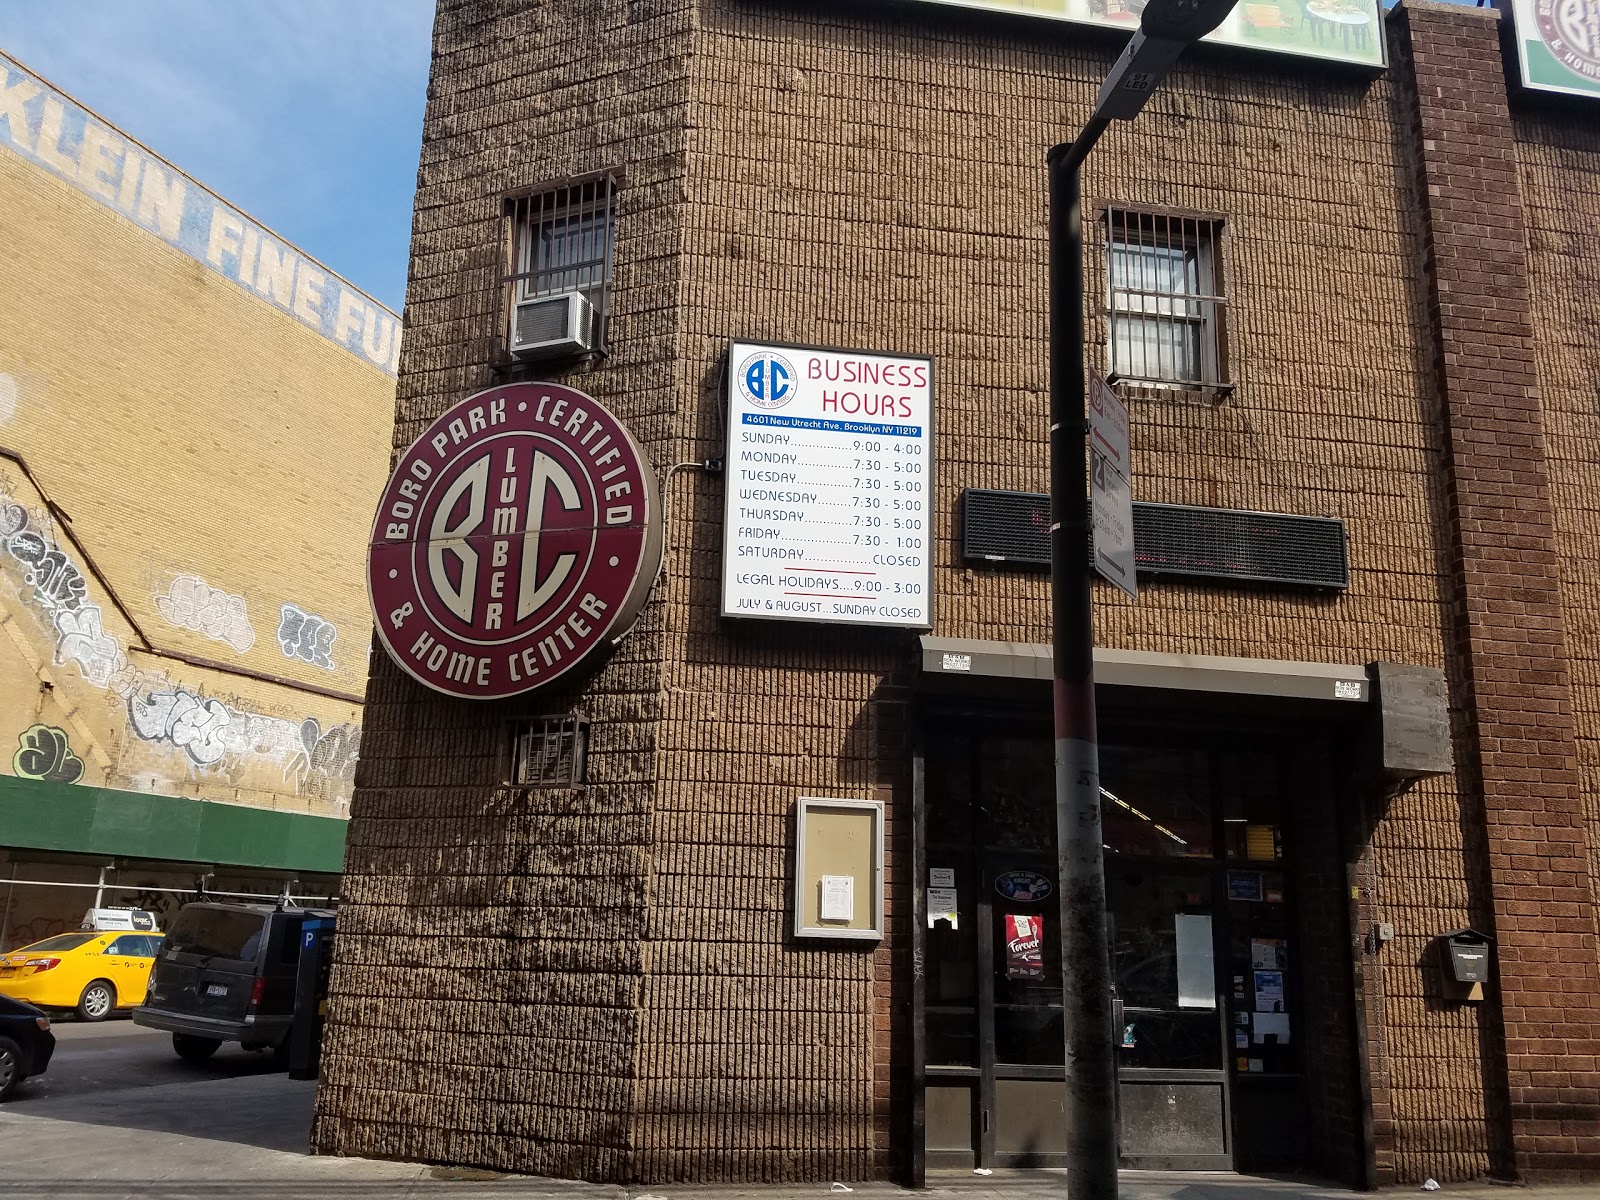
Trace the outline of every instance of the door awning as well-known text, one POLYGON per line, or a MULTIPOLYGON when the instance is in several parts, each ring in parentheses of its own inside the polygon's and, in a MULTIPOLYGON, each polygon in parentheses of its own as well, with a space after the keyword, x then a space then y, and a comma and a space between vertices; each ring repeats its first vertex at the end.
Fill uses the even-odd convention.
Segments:
MULTIPOLYGON (((1373 698, 1371 684, 1366 666, 1095 648, 1094 655, 1095 680, 1100 685, 1135 687, 1363 703, 1373 698)), ((920 637, 922 674, 954 679, 962 676, 1047 681, 1052 677, 1051 649, 1048 645, 926 636, 920 637)))

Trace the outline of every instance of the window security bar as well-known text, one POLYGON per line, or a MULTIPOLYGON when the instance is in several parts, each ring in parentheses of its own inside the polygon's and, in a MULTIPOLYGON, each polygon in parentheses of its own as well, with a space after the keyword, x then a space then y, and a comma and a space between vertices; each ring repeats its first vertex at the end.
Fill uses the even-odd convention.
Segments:
POLYGON ((507 786, 533 788, 558 788, 579 787, 585 783, 588 722, 585 718, 571 714, 524 719, 512 723, 511 776, 507 786))
POLYGON ((616 185, 610 175, 506 199, 505 210, 507 225, 507 261, 501 280, 502 288, 508 290, 513 303, 574 291, 581 293, 603 318, 607 313, 613 260, 616 185))
POLYGON ((1223 328, 1227 303, 1218 256, 1221 223, 1215 219, 1110 207, 1106 209, 1107 261, 1106 315, 1110 375, 1114 380, 1209 389, 1225 387, 1223 328))

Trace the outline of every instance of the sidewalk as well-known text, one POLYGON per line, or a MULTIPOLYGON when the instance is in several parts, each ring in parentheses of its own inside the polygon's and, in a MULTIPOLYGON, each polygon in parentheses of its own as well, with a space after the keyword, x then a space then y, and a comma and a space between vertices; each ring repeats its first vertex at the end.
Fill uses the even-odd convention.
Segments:
MULTIPOLYGON (((919 1193, 882 1183, 854 1184, 848 1195, 823 1184, 752 1186, 661 1185, 649 1188, 627 1188, 350 1158, 314 1157, 304 1153, 315 1085, 274 1075, 177 1083, 91 1095, 15 1102, 0 1107, 0 1199, 81 1200, 404 1200, 449 1196, 464 1200, 837 1200, 1066 1200, 1063 1173, 1002 1171, 986 1177, 963 1171, 930 1173, 928 1190, 919 1193)), ((1123 1177, 1122 1200, 1349 1200, 1356 1192, 1301 1182, 1222 1175, 1177 1175, 1130 1172, 1123 1177)), ((1600 1186, 1524 1189, 1489 1185, 1448 1185, 1434 1194, 1407 1187, 1390 1194, 1452 1200, 1600 1200, 1600 1186)))

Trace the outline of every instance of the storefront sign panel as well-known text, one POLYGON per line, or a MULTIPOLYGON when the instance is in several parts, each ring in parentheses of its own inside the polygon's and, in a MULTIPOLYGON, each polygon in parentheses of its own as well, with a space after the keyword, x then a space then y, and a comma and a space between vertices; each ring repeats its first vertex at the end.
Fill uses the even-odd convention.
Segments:
POLYGON ((1504 18, 1510 19, 1517 48, 1520 80, 1525 89, 1600 99, 1600 0, 1496 0, 1504 18))
POLYGON ((409 674, 432 689, 463 698, 494 699, 525 693, 560 679, 629 629, 653 586, 662 554, 661 514, 655 474, 626 427, 593 398, 560 384, 526 383, 491 389, 463 400, 439 417, 401 457, 382 498, 369 544, 368 584, 376 628, 388 653, 409 674))
MULTIPOLYGON (((1385 65, 1385 35, 1378 0, 1241 0, 1219 28, 1203 40, 1219 44, 1380 68, 1385 65)), ((1138 26, 1145 0, 922 0, 933 3, 1125 30, 1130 36, 1138 26)))
POLYGON ((723 616, 926 629, 932 627, 933 419, 933 366, 931 358, 767 344, 735 343, 730 347, 722 611, 723 616))

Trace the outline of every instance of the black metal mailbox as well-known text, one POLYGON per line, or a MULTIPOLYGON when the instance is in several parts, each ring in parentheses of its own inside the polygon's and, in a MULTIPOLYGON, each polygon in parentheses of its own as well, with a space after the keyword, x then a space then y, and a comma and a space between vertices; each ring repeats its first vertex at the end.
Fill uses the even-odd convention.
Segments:
POLYGON ((1461 929, 1443 935, 1448 964, 1455 982, 1466 984, 1483 984, 1489 981, 1491 947, 1493 939, 1487 935, 1471 929, 1461 929))

